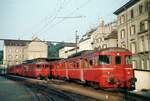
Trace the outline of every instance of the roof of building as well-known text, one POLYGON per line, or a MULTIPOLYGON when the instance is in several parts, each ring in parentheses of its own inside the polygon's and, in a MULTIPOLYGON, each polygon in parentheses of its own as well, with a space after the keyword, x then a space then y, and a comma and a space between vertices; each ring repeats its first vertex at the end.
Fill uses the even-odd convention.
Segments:
POLYGON ((131 0, 124 5, 115 11, 114 14, 117 15, 124 11, 135 4, 141 0, 131 0))
POLYGON ((97 28, 92 28, 90 31, 83 35, 81 39, 79 40, 79 44, 80 43, 89 39, 90 39, 90 38, 93 33, 93 32, 97 30, 97 28))
POLYGON ((76 47, 77 46, 76 43, 64 43, 64 47, 76 47))
POLYGON ((30 40, 14 40, 8 39, 10 40, 4 40, 4 45, 7 46, 24 46, 32 41, 30 40))

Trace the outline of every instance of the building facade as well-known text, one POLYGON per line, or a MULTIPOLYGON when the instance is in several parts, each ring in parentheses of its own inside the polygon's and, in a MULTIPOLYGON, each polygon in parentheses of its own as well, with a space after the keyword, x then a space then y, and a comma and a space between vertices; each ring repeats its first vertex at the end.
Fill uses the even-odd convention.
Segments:
POLYGON ((96 29, 92 29, 92 30, 83 35, 78 44, 79 50, 77 51, 89 50, 93 50, 92 43, 93 41, 91 36, 92 34, 96 29))
POLYGON ((69 56, 77 52, 78 52, 78 48, 76 44, 74 43, 65 43, 63 49, 62 47, 59 51, 59 58, 68 58, 68 56, 69 56))
POLYGON ((91 36, 93 41, 92 44, 93 49, 99 50, 104 48, 111 47, 117 47, 117 34, 116 27, 116 23, 115 21, 107 24, 106 25, 102 19, 100 23, 100 24, 97 29, 93 32, 91 36))
POLYGON ((137 85, 137 89, 142 89, 143 87, 149 89, 150 89, 150 86, 148 85, 142 85, 143 81, 144 80, 149 81, 145 84, 149 84, 150 82, 150 1, 148 0, 131 0, 114 12, 115 15, 117 15, 117 22, 118 28, 117 26, 118 32, 118 46, 121 47, 126 48, 132 51, 133 55, 133 62, 132 60, 133 67, 135 70, 135 74, 138 79, 137 85), (141 77, 143 78, 140 78, 141 77))
POLYGON ((26 40, 4 40, 3 58, 3 64, 7 67, 11 65, 15 65, 20 64, 24 61, 29 59, 40 58, 40 57, 43 58, 47 58, 47 44, 43 42, 36 38, 35 37, 32 41, 26 40))
POLYGON ((37 38, 36 38, 32 40, 33 41, 29 43, 25 48, 26 52, 25 52, 27 57, 26 60, 29 60, 37 58, 47 58, 48 56, 48 47, 46 43, 44 42, 43 42, 37 38))

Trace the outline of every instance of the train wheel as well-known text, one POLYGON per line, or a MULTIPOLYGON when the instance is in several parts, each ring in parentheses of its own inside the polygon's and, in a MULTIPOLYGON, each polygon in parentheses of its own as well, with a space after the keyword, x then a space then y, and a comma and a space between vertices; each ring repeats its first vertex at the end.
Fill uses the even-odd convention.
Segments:
POLYGON ((93 85, 94 89, 99 89, 100 88, 99 84, 94 82, 93 85))
POLYGON ((50 79, 47 77, 45 77, 45 80, 48 81, 50 79))
POLYGON ((37 79, 40 80, 43 78, 40 76, 38 76, 37 79))

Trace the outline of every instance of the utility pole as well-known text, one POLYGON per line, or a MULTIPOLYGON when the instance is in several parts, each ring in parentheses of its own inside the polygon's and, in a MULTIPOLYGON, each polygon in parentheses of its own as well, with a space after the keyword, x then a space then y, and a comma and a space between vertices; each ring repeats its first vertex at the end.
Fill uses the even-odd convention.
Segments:
POLYGON ((77 50, 78 46, 77 47, 78 44, 79 36, 77 35, 78 31, 76 29, 75 34, 75 38, 76 48, 76 52, 77 54, 77 50))
MULTIPOLYGON (((148 44, 148 48, 149 58, 148 56, 149 60, 149 61, 150 62, 150 5, 150 1, 147 0, 148 6, 148 38, 149 36, 148 40, 149 39, 148 44)), ((150 64, 150 63, 149 62, 149 65, 150 66, 150 64)), ((149 70, 150 68, 149 67, 149 70)))

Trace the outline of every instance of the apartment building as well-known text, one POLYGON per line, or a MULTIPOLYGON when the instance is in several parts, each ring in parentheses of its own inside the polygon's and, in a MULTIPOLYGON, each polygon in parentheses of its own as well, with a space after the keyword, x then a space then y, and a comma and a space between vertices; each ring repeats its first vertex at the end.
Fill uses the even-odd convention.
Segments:
POLYGON ((145 88, 150 89, 150 85, 149 87, 150 81, 150 1, 148 0, 131 0, 114 12, 115 15, 117 15, 117 22, 118 28, 117 26, 118 32, 118 46, 121 47, 126 48, 132 51, 133 55, 133 62, 132 60, 133 67, 135 70, 135 75, 138 79, 137 85, 137 89, 141 89, 145 88), (141 84, 144 82, 142 81, 146 81, 148 82, 144 84, 146 85, 141 84))
POLYGON ((116 25, 116 21, 108 23, 109 24, 105 24, 103 20, 102 21, 101 19, 100 24, 97 28, 92 34, 91 36, 93 41, 92 44, 93 49, 98 50, 105 48, 112 47, 117 47, 117 34, 116 25))
POLYGON ((34 40, 4 40, 3 58, 3 63, 7 68, 7 66, 21 64, 23 61, 36 58, 47 58, 47 50, 48 52, 47 44, 43 42, 36 37, 34 38, 32 39, 34 40))
POLYGON ((78 44, 79 50, 77 51, 89 50, 93 50, 92 43, 93 42, 92 37, 91 37, 93 33, 96 29, 91 29, 90 31, 83 35, 78 44))
POLYGON ((76 53, 77 51, 78 53, 78 49, 79 49, 76 44, 77 43, 65 43, 63 47, 63 49, 62 47, 59 51, 59 58, 68 58, 68 56, 69 56, 76 53))

